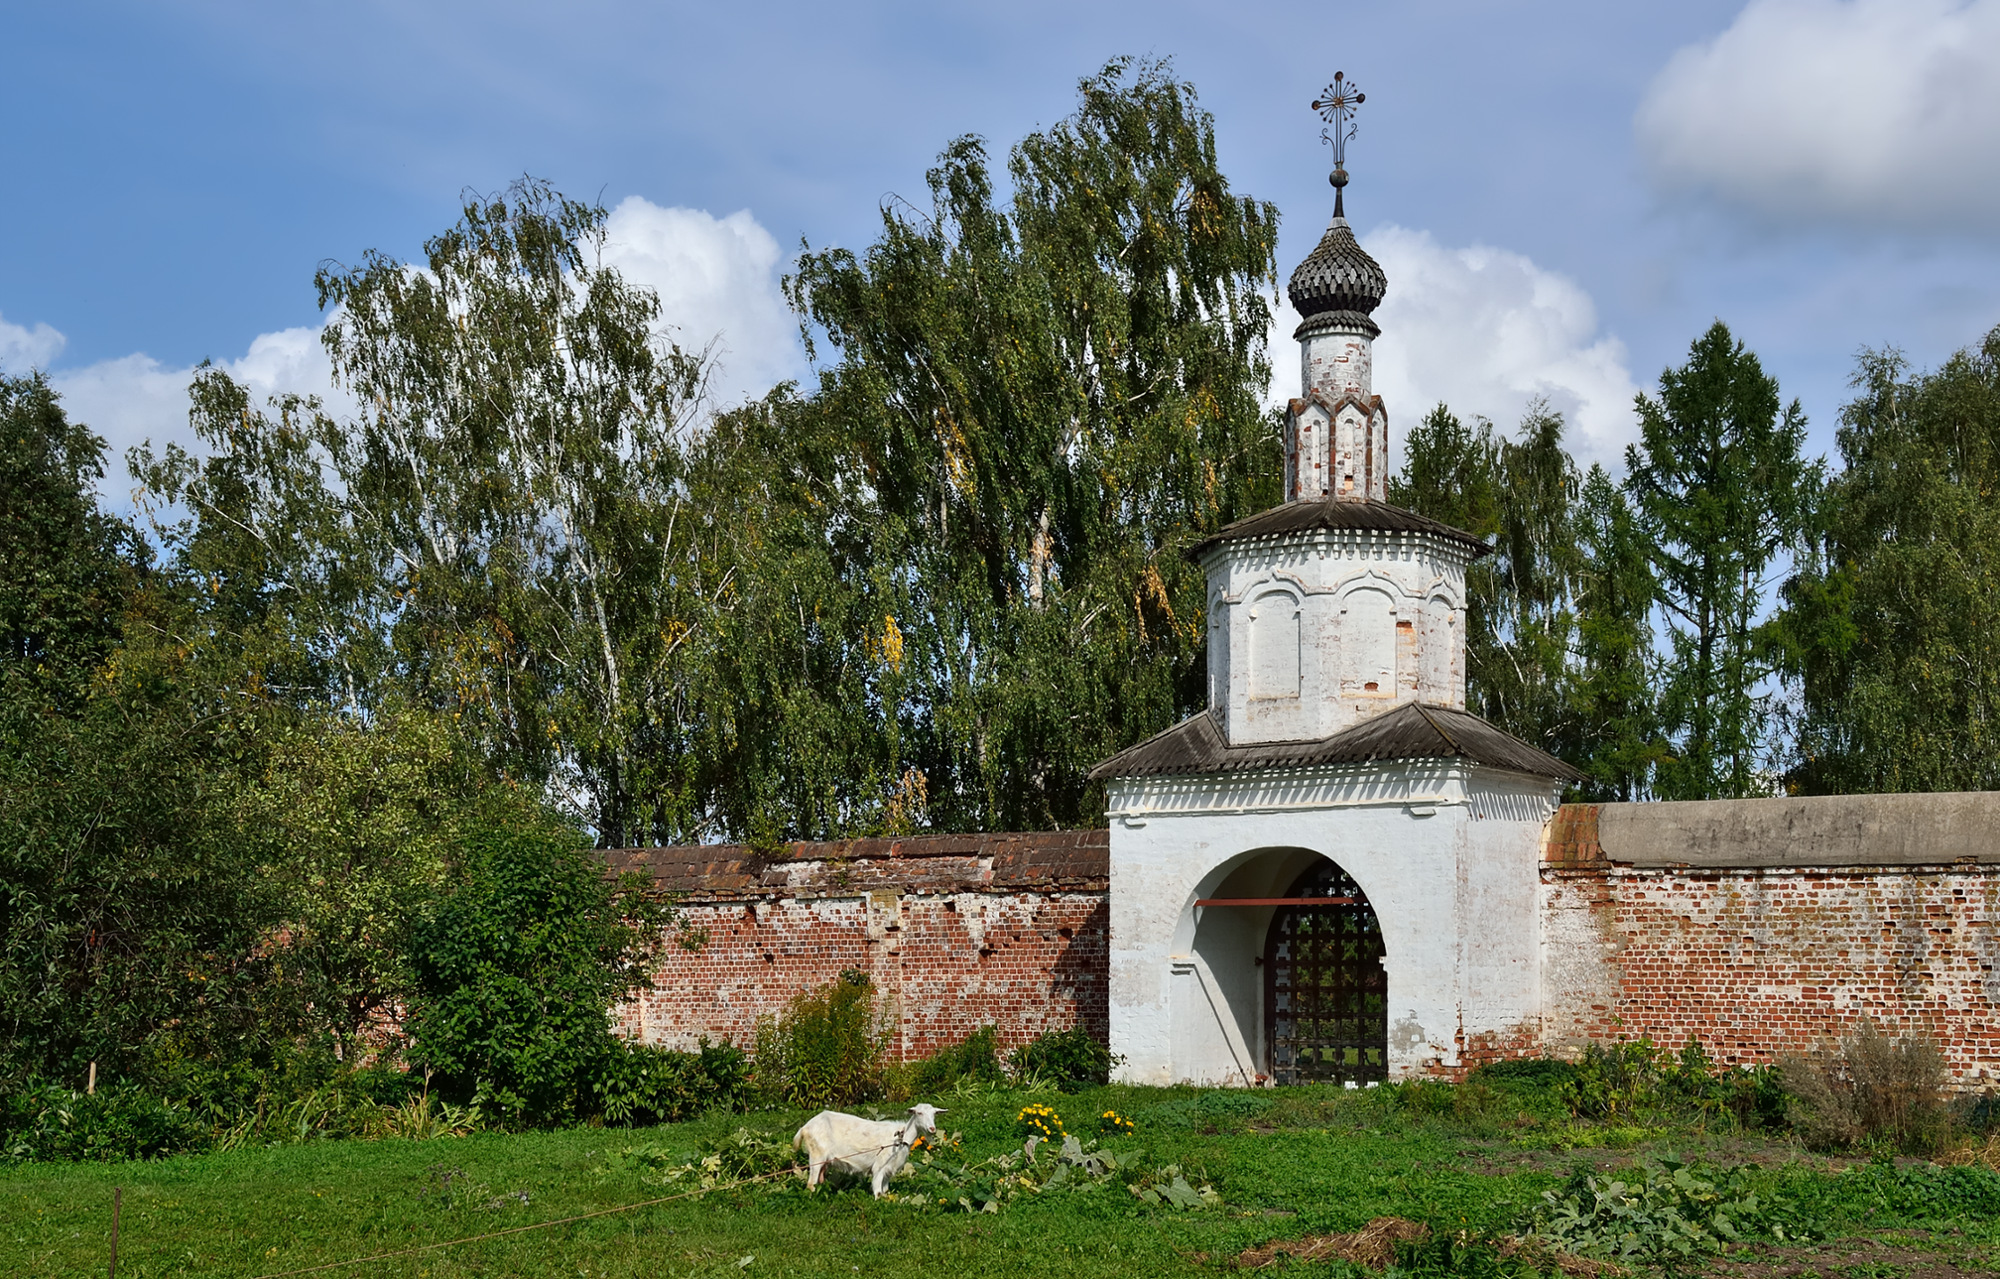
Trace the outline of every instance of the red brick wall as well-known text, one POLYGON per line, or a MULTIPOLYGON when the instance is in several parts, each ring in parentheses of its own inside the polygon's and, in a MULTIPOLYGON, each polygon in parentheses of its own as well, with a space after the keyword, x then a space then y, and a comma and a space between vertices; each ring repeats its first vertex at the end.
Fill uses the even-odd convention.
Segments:
MULTIPOLYGON (((1866 1016, 1891 1034, 1919 1030, 1941 1042, 1958 1083, 1977 1088, 2000 1077, 2000 864, 1718 869, 1612 863, 1598 843, 1596 808, 1565 805, 1549 825, 1542 869, 1542 1024, 1459 1045, 1465 1064, 1642 1035, 1676 1048, 1692 1033, 1722 1062, 1767 1062, 1849 1032, 1866 1016)), ((1098 831, 954 837, 797 846, 774 858, 730 848, 627 850, 607 855, 614 869, 646 871, 682 901, 685 928, 706 936, 700 949, 667 951, 654 990, 621 1012, 626 1034, 681 1048, 703 1036, 748 1044, 759 1018, 779 1012, 793 995, 857 968, 868 973, 889 1007, 899 1056, 921 1056, 993 1023, 1009 1047, 1048 1030, 1078 1025, 1108 1036, 1108 835, 1098 831)))
POLYGON ((759 1019, 780 1012, 795 993, 833 981, 850 968, 865 971, 887 1005, 895 1028, 895 1054, 912 1058, 961 1041, 986 1023, 997 1026, 1004 1047, 1024 1043, 1044 1031, 1081 1024, 1101 1039, 1107 1037, 1107 909, 1103 893, 899 895, 877 893, 861 898, 691 906, 684 909, 686 925, 707 935, 699 950, 668 949, 652 990, 621 1011, 619 1021, 625 1034, 677 1048, 691 1047, 700 1036, 748 1044, 759 1019))
POLYGON ((2000 1074, 2000 867, 1938 866, 1703 870, 1622 866, 1570 856, 1543 866, 1545 1032, 1553 1045, 1645 1036, 1673 1048, 1693 1035, 1719 1060, 1729 1063, 1769 1062, 1788 1053, 1806 1052, 1872 1018, 1888 1035, 1922 1031, 1939 1041, 1958 1085, 1978 1087, 2000 1074))
POLYGON ((1044 1031, 1081 1025, 1102 1040, 1108 1037, 1108 845, 1104 831, 794 846, 785 857, 763 861, 741 850, 669 850, 632 850, 612 857, 618 869, 652 868, 664 890, 680 896, 682 935, 702 940, 697 948, 668 947, 651 990, 620 1011, 619 1024, 626 1035, 677 1048, 692 1047, 701 1036, 748 1045, 760 1019, 777 1014, 796 993, 834 981, 846 970, 864 970, 885 1004, 897 1057, 918 1057, 962 1040, 985 1024, 996 1025, 1004 1048, 1024 1043, 1044 1031))

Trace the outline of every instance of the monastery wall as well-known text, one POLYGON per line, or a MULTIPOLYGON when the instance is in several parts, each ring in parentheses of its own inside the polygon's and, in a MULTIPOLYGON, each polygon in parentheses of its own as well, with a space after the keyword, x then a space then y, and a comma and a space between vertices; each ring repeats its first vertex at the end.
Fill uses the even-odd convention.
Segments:
MULTIPOLYGON (((1960 1087, 2000 1083, 2000 793, 1562 806, 1545 827, 1524 823, 1521 873, 1535 876, 1536 899, 1519 909, 1539 926, 1539 953, 1518 1003, 1466 991, 1482 1022, 1418 1072, 1457 1075, 1482 1061, 1644 1036, 1675 1049, 1692 1033, 1722 1063, 1755 1063, 1810 1050, 1872 1018, 1889 1035, 1918 1030, 1938 1040, 1960 1087), (1522 1006, 1540 1008, 1513 1032, 1493 1031, 1522 1006)), ((1007 1047, 1070 1025, 1110 1038, 1110 830, 794 844, 773 857, 735 846, 622 850, 605 854, 612 871, 642 871, 679 902, 689 948, 668 945, 653 989, 618 1012, 624 1034, 675 1048, 691 1048, 701 1036, 749 1044, 759 1019, 779 1013, 796 993, 862 970, 888 1004, 897 1056, 920 1057, 993 1023, 1007 1047)), ((1379 897, 1392 975, 1417 998, 1408 909, 1384 881, 1379 897)), ((1457 924, 1459 946, 1487 944, 1508 934, 1482 897, 1457 924)), ((1155 876, 1124 909, 1144 909, 1165 887, 1155 876)), ((1216 979, 1252 981, 1247 958, 1216 979)))
POLYGON ((1892 1036, 1917 1030, 1937 1039, 1959 1086, 1982 1087, 2000 1075, 2000 795, 1887 795, 1632 805, 1567 805, 1551 821, 1541 870, 1544 1034, 1550 1048, 1572 1049, 1587 1041, 1647 1036, 1671 1049, 1694 1034, 1718 1060, 1729 1063, 1767 1062, 1850 1032, 1866 1017, 1892 1036))
POLYGON ((605 855, 613 871, 640 871, 680 904, 683 945, 668 944, 651 990, 618 1011, 619 1026, 626 1036, 679 1049, 692 1048, 701 1036, 749 1045, 759 1020, 779 1013, 797 992, 831 983, 847 971, 865 971, 890 1012, 896 1057, 915 1058, 961 1041, 987 1023, 998 1027, 1003 1048, 1080 1024, 1101 1040, 1107 1038, 1108 831, 1011 835, 935 836, 792 845, 776 858, 731 846, 618 850, 605 855))

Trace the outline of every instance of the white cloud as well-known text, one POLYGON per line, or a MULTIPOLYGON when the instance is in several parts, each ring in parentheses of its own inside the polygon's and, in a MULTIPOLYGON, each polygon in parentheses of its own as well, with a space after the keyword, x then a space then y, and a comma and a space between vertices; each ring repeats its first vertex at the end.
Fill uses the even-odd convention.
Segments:
POLYGON ((9 322, 0 314, 0 374, 23 376, 32 369, 43 368, 58 355, 65 344, 65 336, 45 323, 36 323, 32 329, 9 322))
POLYGON ((128 449, 150 439, 157 449, 169 440, 192 444, 192 434, 187 425, 189 369, 168 368, 151 356, 134 354, 56 373, 51 377, 71 420, 85 423, 108 442, 108 489, 115 491, 124 487, 123 457, 128 449))
MULTIPOLYGON (((170 367, 141 352, 49 375, 71 419, 88 425, 108 442, 105 492, 121 492, 126 483, 125 456, 128 449, 150 441, 157 452, 169 441, 200 451, 188 420, 188 389, 194 375, 193 367, 170 367)), ((319 327, 299 327, 256 336, 243 358, 216 363, 250 390, 255 404, 280 394, 318 395, 336 414, 348 404, 345 396, 332 388, 330 364, 319 342, 319 327)))
POLYGON ((1768 217, 1791 221, 1838 221, 1919 228, 1992 227, 2000 212, 2000 0, 1753 0, 1716 39, 1679 50, 1655 78, 1635 116, 1639 147, 1663 186, 1703 190, 1768 217))
POLYGON ((713 342, 719 369, 712 388, 717 406, 726 408, 763 394, 779 381, 802 376, 805 366, 796 323, 778 287, 779 246, 746 209, 719 219, 701 210, 661 207, 635 195, 622 201, 609 214, 604 259, 629 279, 657 292, 674 340, 686 349, 701 350, 713 342))
MULTIPOLYGON (((1390 284, 1375 318, 1383 330, 1374 345, 1373 388, 1390 409, 1392 456, 1410 427, 1441 401, 1464 419, 1480 414, 1511 430, 1531 400, 1541 397, 1565 416, 1568 447, 1583 465, 1597 460, 1616 470, 1624 445, 1637 437, 1633 401, 1638 389, 1629 372, 1625 347, 1615 336, 1600 335, 1593 301, 1573 280, 1540 267, 1521 254, 1485 246, 1451 249, 1438 245, 1429 233, 1390 225, 1363 237, 1364 248, 1381 263, 1390 284)), ((1300 375, 1297 345, 1289 339, 1299 317, 1285 306, 1273 334, 1274 401, 1297 395, 1300 375)))
MULTIPOLYGON (((700 350, 713 342, 721 368, 712 388, 718 405, 726 406, 763 393, 782 378, 799 376, 804 365, 796 328, 777 285, 778 245, 746 209, 719 220, 700 210, 664 208, 632 196, 610 213, 605 259, 632 280, 654 290, 661 297, 663 317, 682 346, 700 350)), ((150 439, 157 450, 170 440, 192 448, 196 443, 188 423, 187 391, 194 369, 168 366, 147 354, 137 353, 49 374, 72 419, 86 423, 109 443, 106 492, 123 491, 125 451, 150 439)), ((336 417, 352 409, 349 397, 333 388, 330 363, 320 340, 321 326, 303 326, 258 335, 241 357, 217 363, 251 390, 257 403, 277 394, 318 395, 336 417)), ((44 323, 29 329, 0 320, 0 367, 12 371, 48 364, 64 347, 64 335, 44 323)))

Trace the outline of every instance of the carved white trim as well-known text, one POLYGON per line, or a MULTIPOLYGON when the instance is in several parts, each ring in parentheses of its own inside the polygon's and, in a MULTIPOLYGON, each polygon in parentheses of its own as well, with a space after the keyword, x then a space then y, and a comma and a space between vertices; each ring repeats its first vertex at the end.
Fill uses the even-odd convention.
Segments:
POLYGON ((1560 784, 1448 761, 1412 761, 1396 764, 1369 764, 1267 769, 1253 772, 1113 779, 1109 786, 1107 817, 1133 828, 1154 817, 1290 812, 1356 807, 1417 806, 1470 808, 1474 820, 1546 821, 1559 802, 1560 784))
POLYGON ((1422 531, 1351 529, 1312 529, 1270 534, 1256 538, 1223 542, 1209 549, 1201 558, 1205 567, 1222 561, 1241 571, 1258 572, 1294 564, 1304 557, 1351 560, 1381 560, 1425 563, 1435 575, 1446 575, 1446 565, 1460 572, 1471 562, 1470 551, 1454 541, 1422 531))

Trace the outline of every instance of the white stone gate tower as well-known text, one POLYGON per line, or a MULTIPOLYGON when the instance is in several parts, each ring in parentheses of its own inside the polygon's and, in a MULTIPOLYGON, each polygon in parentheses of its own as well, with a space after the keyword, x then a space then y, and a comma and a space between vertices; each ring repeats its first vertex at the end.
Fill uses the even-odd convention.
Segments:
MULTIPOLYGON (((1373 1080, 1457 1067, 1535 1034, 1539 995, 1537 861, 1541 830, 1573 769, 1465 711, 1465 570, 1488 549, 1479 538, 1387 503, 1388 411, 1369 385, 1375 310, 1388 288, 1382 268, 1362 249, 1344 215, 1345 167, 1335 167, 1336 213, 1317 247, 1292 275, 1288 292, 1301 317, 1302 389, 1285 416, 1285 502, 1220 530, 1194 551, 1208 577, 1209 709, 1103 763, 1092 776, 1108 781, 1111 840, 1110 1030, 1123 1078, 1145 1083, 1373 1080)), ((1337 140, 1358 95, 1338 79, 1324 101, 1337 140)))

